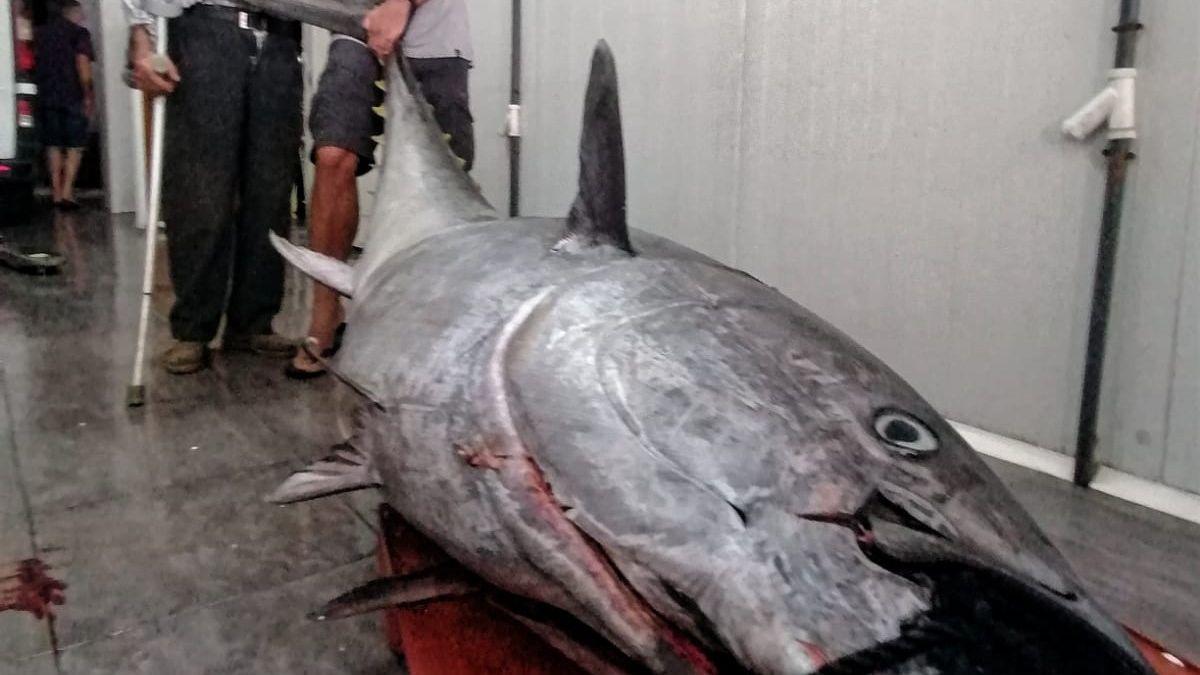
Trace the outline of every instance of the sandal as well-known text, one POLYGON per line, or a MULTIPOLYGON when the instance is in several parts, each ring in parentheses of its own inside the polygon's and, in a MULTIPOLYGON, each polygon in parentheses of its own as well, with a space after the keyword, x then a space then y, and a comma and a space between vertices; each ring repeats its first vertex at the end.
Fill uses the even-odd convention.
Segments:
MULTIPOLYGON (((309 370, 297 367, 292 359, 285 368, 284 373, 287 378, 298 381, 306 381, 316 379, 328 373, 325 367, 318 362, 316 370, 309 370)), ((329 359, 336 355, 341 346, 346 327, 346 323, 341 323, 335 332, 332 346, 322 351, 320 355, 320 359, 329 359)))

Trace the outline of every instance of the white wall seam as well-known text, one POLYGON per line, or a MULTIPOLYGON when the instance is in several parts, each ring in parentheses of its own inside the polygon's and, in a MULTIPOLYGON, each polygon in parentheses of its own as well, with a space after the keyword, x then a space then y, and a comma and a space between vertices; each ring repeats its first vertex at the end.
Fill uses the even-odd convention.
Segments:
POLYGON ((741 64, 741 78, 735 94, 734 115, 735 131, 732 150, 734 154, 731 182, 733 186, 732 205, 730 211, 730 226, 731 234, 729 248, 729 264, 735 267, 741 266, 740 253, 740 230, 743 187, 742 183, 744 148, 743 140, 746 111, 745 106, 747 94, 749 66, 748 50, 750 35, 750 4, 758 0, 742 0, 740 17, 742 37, 737 57, 741 64))

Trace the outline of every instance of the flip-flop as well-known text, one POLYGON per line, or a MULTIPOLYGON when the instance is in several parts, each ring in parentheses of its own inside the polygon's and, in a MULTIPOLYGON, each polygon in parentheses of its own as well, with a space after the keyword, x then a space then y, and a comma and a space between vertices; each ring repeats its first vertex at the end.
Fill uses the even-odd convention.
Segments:
MULTIPOLYGON (((293 359, 284 369, 284 373, 287 378, 298 381, 306 381, 316 379, 327 374, 326 368, 317 364, 318 370, 308 370, 296 367, 293 359)), ((327 359, 331 358, 337 353, 341 346, 346 328, 346 324, 343 321, 338 327, 335 332, 332 346, 321 353, 321 359, 327 359)))
POLYGON ((327 371, 324 367, 318 364, 316 370, 306 370, 298 367, 292 362, 289 363, 284 370, 284 375, 289 379, 297 381, 306 381, 316 379, 326 375, 327 371))
POLYGON ((65 262, 64 258, 54 253, 28 250, 7 243, 4 239, 0 236, 0 263, 19 272, 45 275, 58 273, 65 262))

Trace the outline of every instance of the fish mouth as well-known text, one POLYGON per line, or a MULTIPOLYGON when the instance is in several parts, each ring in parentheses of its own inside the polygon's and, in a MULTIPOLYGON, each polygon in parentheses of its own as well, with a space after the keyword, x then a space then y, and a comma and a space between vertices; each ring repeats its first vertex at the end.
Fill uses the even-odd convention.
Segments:
MULTIPOLYGON (((947 673, 979 667, 984 672, 1104 673, 1154 675, 1126 633, 1049 564, 1017 564, 984 542, 958 533, 938 514, 923 508, 914 509, 892 489, 877 489, 855 513, 801 513, 801 519, 838 525, 851 531, 865 557, 878 566, 927 588, 932 595, 931 610, 902 624, 900 638, 873 650, 898 663, 919 656, 941 662, 947 673)), ((849 659, 860 662, 865 654, 854 654, 849 659)))

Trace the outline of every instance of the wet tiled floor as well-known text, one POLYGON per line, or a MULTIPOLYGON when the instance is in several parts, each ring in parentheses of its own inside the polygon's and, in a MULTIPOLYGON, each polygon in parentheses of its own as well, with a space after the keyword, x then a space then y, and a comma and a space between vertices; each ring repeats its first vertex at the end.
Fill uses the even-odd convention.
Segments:
MULTIPOLYGON (((305 619, 306 611, 373 575, 373 504, 370 497, 340 497, 288 508, 269 506, 261 498, 295 466, 321 453, 337 437, 331 405, 331 382, 293 383, 281 377, 282 363, 217 352, 213 370, 180 379, 150 369, 148 406, 132 411, 124 405, 133 356, 141 277, 141 238, 127 217, 110 218, 95 212, 41 216, 17 227, 0 225, 0 233, 12 240, 59 251, 68 258, 63 275, 31 278, 0 267, 0 579, 7 564, 38 558, 69 588, 53 622, 22 611, 0 611, 0 674, 121 673, 394 673, 403 671, 386 648, 375 617, 321 625, 305 619)), ((1200 528, 1020 469, 993 464, 1073 562, 1097 595, 1117 616, 1185 656, 1200 658, 1200 528)), ((168 292, 162 279, 155 303, 153 354, 165 345, 168 292)), ((276 328, 297 335, 306 298, 294 291, 276 328)))
MULTIPOLYGON (((336 439, 328 382, 293 383, 282 377, 283 362, 216 353, 213 370, 191 378, 177 378, 149 370, 149 401, 143 410, 128 410, 124 401, 133 357, 141 276, 141 234, 125 219, 91 213, 38 216, 31 224, 0 229, 8 240, 64 253, 68 260, 61 276, 31 278, 0 267, 0 566, 36 557, 52 567, 48 573, 68 585, 53 623, 21 611, 0 612, 0 673, 402 673, 384 644, 375 618, 318 625, 304 617, 311 608, 374 575, 373 503, 342 498, 285 508, 265 504, 263 497, 294 467, 319 454, 336 439)), ((152 355, 166 345, 167 290, 156 297, 152 355)), ((279 328, 296 332, 305 298, 292 294, 279 328)))

